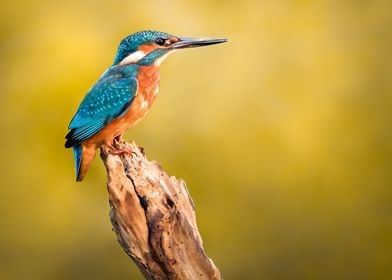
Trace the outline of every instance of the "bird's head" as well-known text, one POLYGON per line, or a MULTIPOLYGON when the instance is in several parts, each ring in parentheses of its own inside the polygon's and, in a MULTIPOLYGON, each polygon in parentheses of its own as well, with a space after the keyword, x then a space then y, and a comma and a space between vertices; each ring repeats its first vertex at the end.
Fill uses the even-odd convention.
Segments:
POLYGON ((149 30, 147 31, 141 31, 128 36, 120 43, 114 63, 114 65, 141 64, 139 65, 150 65, 154 64, 158 66, 168 55, 180 49, 204 46, 226 42, 226 39, 210 38, 195 38, 179 37, 166 33, 158 31, 149 30))

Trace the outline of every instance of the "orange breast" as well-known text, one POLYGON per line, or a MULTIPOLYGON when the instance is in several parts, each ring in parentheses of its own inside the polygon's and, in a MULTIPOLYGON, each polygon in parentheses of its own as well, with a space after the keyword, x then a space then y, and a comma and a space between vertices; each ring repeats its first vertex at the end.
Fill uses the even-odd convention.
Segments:
POLYGON ((138 89, 135 97, 129 109, 125 115, 120 118, 116 119, 109 124, 98 133, 86 141, 85 145, 94 145, 98 147, 103 144, 110 144, 116 136, 122 135, 129 128, 137 123, 144 117, 151 107, 155 99, 158 92, 159 78, 159 72, 158 67, 152 66, 140 66, 137 79, 138 79, 138 89))

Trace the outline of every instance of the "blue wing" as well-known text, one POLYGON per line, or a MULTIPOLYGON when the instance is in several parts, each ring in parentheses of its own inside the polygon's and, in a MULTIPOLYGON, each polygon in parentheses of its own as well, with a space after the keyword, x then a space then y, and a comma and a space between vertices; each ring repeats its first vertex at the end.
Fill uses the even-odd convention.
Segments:
POLYGON ((105 75, 92 87, 80 105, 75 115, 69 125, 70 132, 66 136, 67 140, 65 146, 69 147, 77 145, 86 140, 97 133, 106 126, 110 122, 126 113, 136 94, 138 85, 137 80, 133 77, 127 77, 123 78, 117 74, 118 75, 105 75))

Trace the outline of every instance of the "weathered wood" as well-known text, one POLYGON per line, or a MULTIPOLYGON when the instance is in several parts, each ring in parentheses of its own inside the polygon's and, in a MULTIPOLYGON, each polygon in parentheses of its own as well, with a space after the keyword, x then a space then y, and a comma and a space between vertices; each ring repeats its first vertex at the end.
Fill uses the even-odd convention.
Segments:
POLYGON ((196 219, 193 202, 188 192, 185 182, 167 174, 163 170, 155 161, 151 162, 147 160, 142 149, 134 143, 122 143, 117 144, 121 148, 126 147, 132 151, 132 155, 111 155, 105 148, 101 148, 101 155, 107 170, 107 183, 110 207, 110 219, 121 246, 136 264, 146 279, 222 279, 221 274, 211 259, 207 256, 203 247, 202 240, 197 228, 196 219))

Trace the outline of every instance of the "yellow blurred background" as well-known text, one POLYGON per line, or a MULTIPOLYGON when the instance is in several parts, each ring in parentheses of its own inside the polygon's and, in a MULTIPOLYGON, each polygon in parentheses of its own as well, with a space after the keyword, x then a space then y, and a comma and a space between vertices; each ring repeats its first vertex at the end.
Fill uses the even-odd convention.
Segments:
POLYGON ((84 94, 112 62, 120 40, 128 34, 145 29, 157 29, 177 35, 227 37, 231 41, 226 44, 184 51, 169 58, 161 67, 160 95, 147 117, 126 135, 126 139, 133 140, 145 148, 148 157, 161 163, 167 172, 185 180, 196 203, 198 222, 206 250, 227 279, 392 279, 392 75, 391 63, 392 35, 392 2, 387 0, 363 1, 264 1, 260 0, 228 1, 75 1, 21 0, 17 2, 2 1, 0 5, 0 104, 1 186, 0 205, 0 279, 142 279, 141 275, 118 245, 109 221, 105 171, 98 157, 83 183, 75 183, 72 151, 63 148, 67 126, 84 94))

